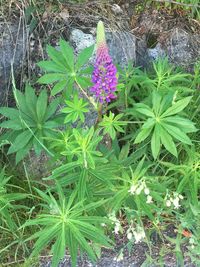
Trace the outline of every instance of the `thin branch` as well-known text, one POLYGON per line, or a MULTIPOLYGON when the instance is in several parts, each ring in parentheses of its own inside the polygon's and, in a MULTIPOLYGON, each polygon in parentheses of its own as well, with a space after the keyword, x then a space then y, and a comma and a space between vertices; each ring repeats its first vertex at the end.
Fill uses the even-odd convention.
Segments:
POLYGON ((196 4, 189 4, 178 2, 171 0, 152 0, 155 2, 165 3, 165 2, 178 5, 189 7, 200 8, 200 5, 196 4))

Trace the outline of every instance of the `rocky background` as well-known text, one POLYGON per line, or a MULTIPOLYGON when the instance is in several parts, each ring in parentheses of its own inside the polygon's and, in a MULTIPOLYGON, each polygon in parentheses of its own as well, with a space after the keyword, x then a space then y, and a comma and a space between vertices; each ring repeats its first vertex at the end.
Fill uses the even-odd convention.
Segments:
POLYGON ((159 57, 167 56, 171 62, 188 70, 192 71, 194 64, 200 57, 200 24, 198 20, 188 18, 184 12, 177 14, 178 10, 170 12, 164 8, 159 10, 152 7, 138 11, 138 1, 134 0, 130 1, 119 1, 121 5, 116 4, 115 1, 98 1, 87 1, 83 4, 63 4, 57 5, 47 1, 40 7, 40 13, 34 8, 27 6, 13 6, 14 17, 10 15, 12 19, 8 17, 5 9, 9 7, 4 7, 5 19, 0 22, 0 106, 9 103, 9 90, 12 86, 12 69, 18 87, 21 88, 25 82, 30 80, 34 82, 40 71, 36 64, 40 60, 46 57, 45 48, 49 42, 56 47, 60 37, 68 40, 74 47, 77 54, 83 49, 95 43, 95 32, 96 24, 100 19, 104 21, 107 29, 107 40, 109 47, 110 53, 115 62, 124 67, 129 61, 136 66, 140 66, 147 68, 151 65, 151 62, 159 57))

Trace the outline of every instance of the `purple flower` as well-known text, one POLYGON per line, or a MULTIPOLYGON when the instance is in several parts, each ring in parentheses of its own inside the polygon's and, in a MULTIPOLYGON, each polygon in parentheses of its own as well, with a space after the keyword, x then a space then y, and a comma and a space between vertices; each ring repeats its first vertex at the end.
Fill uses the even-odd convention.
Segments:
POLYGON ((116 98, 117 97, 113 94, 116 90, 117 82, 117 78, 116 76, 117 70, 115 66, 112 62, 112 60, 108 52, 108 49, 105 38, 105 33, 104 29, 103 22, 100 21, 97 26, 97 52, 96 61, 94 66, 94 70, 92 76, 92 82, 95 84, 91 87, 90 91, 94 93, 95 96, 100 103, 106 102, 110 102, 111 100, 116 98))

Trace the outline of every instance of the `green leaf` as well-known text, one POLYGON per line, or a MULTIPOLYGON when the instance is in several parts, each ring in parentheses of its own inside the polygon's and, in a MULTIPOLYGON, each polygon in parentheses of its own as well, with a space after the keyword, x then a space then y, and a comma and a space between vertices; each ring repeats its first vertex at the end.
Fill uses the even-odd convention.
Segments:
POLYGON ((172 138, 162 126, 160 128, 160 135, 162 144, 163 144, 167 151, 168 151, 173 155, 176 157, 178 156, 177 154, 177 150, 175 145, 172 139, 172 138))
POLYGON ((127 158, 129 153, 130 148, 130 144, 128 141, 124 146, 123 145, 119 155, 119 160, 123 160, 127 158))
POLYGON ((182 130, 186 133, 195 132, 199 130, 195 127, 195 126, 193 122, 189 120, 179 116, 170 116, 172 117, 167 117, 164 119, 164 123, 165 122, 169 124, 172 124, 182 130))
POLYGON ((141 103, 137 103, 139 104, 135 104, 135 107, 136 111, 146 116, 154 118, 152 117, 156 117, 155 116, 154 114, 150 107, 145 104, 141 103))
POLYGON ((96 256, 84 237, 78 229, 78 228, 73 225, 72 224, 70 228, 72 232, 74 237, 81 246, 88 254, 88 255, 92 261, 96 261, 96 256))
POLYGON ((47 94, 46 90, 43 89, 40 93, 40 94, 37 100, 36 111, 37 109, 37 116, 38 122, 42 122, 44 118, 46 112, 47 106, 48 97, 47 94))
POLYGON ((18 110, 14 108, 4 107, 0 107, 0 114, 1 114, 6 117, 12 120, 19 119, 19 112, 18 110))
POLYGON ((153 109, 157 117, 160 113, 160 108, 162 97, 157 91, 153 91, 152 95, 152 99, 153 109))
POLYGON ((91 57, 94 50, 94 45, 91 46, 86 48, 79 53, 76 64, 76 70, 78 70, 84 65, 88 62, 89 58, 91 57))
POLYGON ((62 229, 59 235, 58 236, 56 241, 52 248, 53 255, 52 262, 52 267, 57 267, 60 261, 64 257, 65 253, 66 244, 65 240, 66 236, 65 231, 65 226, 64 222, 61 226, 61 230, 62 229))
POLYGON ((23 127, 21 121, 13 120, 9 120, 7 121, 2 121, 4 122, 0 123, 0 127, 3 128, 5 128, 15 130, 19 130, 23 129, 23 127))
POLYGON ((29 142, 27 145, 16 152, 16 156, 15 159, 17 165, 28 153, 32 146, 31 142, 30 144, 29 142))
POLYGON ((24 113, 25 114, 27 118, 27 114, 31 113, 30 112, 28 107, 26 103, 26 99, 22 92, 16 89, 15 92, 15 98, 17 105, 19 108, 20 112, 20 116, 23 117, 24 113))
POLYGON ((64 80, 66 77, 66 75, 58 73, 48 73, 50 74, 46 74, 41 77, 38 79, 38 83, 45 84, 49 84, 60 80, 64 80))
POLYGON ((19 134, 13 143, 10 147, 8 151, 8 155, 9 154, 16 152, 22 148, 26 146, 32 137, 33 136, 31 132, 28 130, 25 131, 19 134))
POLYGON ((183 99, 178 101, 165 111, 161 116, 161 118, 167 117, 178 113, 182 111, 189 103, 192 97, 187 97, 183 99))
POLYGON ((56 98, 51 102, 47 108, 46 113, 44 119, 44 121, 46 121, 50 118, 51 118, 54 113, 55 113, 57 109, 61 99, 58 97, 56 98))
POLYGON ((153 127, 151 127, 142 129, 141 130, 138 135, 137 135, 135 140, 134 143, 137 144, 143 141, 149 136, 151 132, 153 127))
POLYGON ((47 48, 47 52, 50 58, 58 65, 65 69, 67 68, 69 69, 68 65, 66 61, 61 52, 56 49, 53 47, 48 45, 47 48))
POLYGON ((37 120, 36 107, 37 97, 36 97, 34 89, 30 86, 31 85, 26 84, 25 93, 25 98, 27 106, 30 111, 31 115, 34 119, 36 122, 37 120))
POLYGON ((69 44, 69 43, 63 40, 59 40, 61 41, 59 42, 62 54, 66 61, 68 66, 69 66, 69 68, 73 73, 74 69, 74 53, 73 49, 69 44))
POLYGON ((41 62, 37 63, 38 66, 46 71, 51 72, 57 72, 66 73, 66 68, 63 66, 61 66, 52 61, 39 61, 41 62))
POLYGON ((167 123, 164 123, 162 120, 162 125, 165 129, 166 131, 167 129, 167 132, 178 140, 186 144, 191 145, 192 143, 189 137, 182 131, 178 128, 167 123))
POLYGON ((153 157, 155 160, 158 156, 160 149, 160 137, 159 130, 160 126, 159 128, 158 124, 156 124, 154 130, 151 140, 151 148, 153 157))
POLYGON ((59 93, 66 88, 67 84, 67 81, 66 80, 62 80, 57 83, 56 84, 52 89, 51 91, 51 95, 53 96, 59 93))

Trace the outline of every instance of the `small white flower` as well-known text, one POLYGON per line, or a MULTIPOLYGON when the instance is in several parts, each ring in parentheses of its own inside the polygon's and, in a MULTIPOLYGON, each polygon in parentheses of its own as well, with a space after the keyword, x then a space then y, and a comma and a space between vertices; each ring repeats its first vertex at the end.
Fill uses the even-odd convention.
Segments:
POLYGON ((118 262, 123 260, 123 252, 121 251, 118 257, 115 257, 114 260, 118 262))
POLYGON ((119 222, 117 222, 116 221, 114 230, 115 234, 119 234, 119 233, 121 226, 119 222))
POLYGON ((105 223, 101 223, 101 226, 104 227, 107 225, 105 223))
POLYGON ((127 237, 130 241, 132 239, 133 235, 130 231, 128 234, 127 232, 127 237))
POLYGON ((144 193, 147 195, 151 194, 150 193, 149 187, 148 189, 147 187, 144 189, 144 193))
POLYGON ((148 204, 153 203, 152 198, 153 197, 149 195, 148 194, 146 203, 148 204))
POLYGON ((171 206, 171 201, 170 200, 166 200, 166 206, 169 207, 171 206))
POLYGON ((180 194, 177 196, 182 200, 184 197, 180 194))
POLYGON ((138 232, 134 231, 133 232, 135 240, 135 243, 139 243, 144 237, 145 239, 145 231, 144 233, 143 229, 140 229, 138 232))
POLYGON ((116 225, 114 229, 114 231, 116 235, 119 234, 120 227, 116 225))
POLYGON ((141 185, 137 188, 136 193, 137 195, 141 195, 139 194, 141 193, 143 189, 143 185, 141 185))
POLYGON ((137 185, 132 185, 129 191, 127 191, 131 194, 135 194, 136 188, 137 190, 137 185))
POLYGON ((189 240, 190 245, 191 244, 194 244, 195 242, 194 238, 192 236, 189 240))
POLYGON ((179 201, 179 197, 175 197, 177 198, 174 198, 173 203, 175 209, 178 209, 180 206, 179 201))

